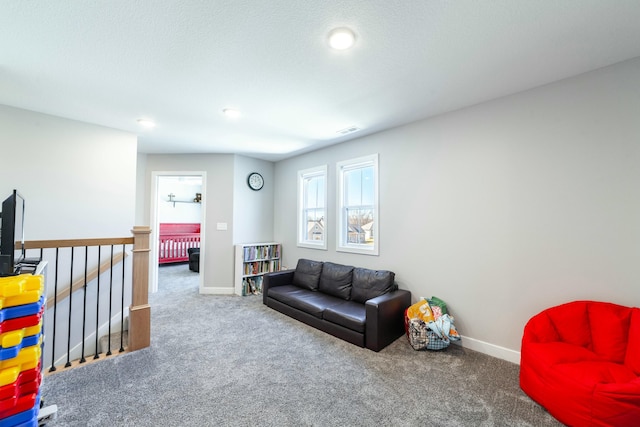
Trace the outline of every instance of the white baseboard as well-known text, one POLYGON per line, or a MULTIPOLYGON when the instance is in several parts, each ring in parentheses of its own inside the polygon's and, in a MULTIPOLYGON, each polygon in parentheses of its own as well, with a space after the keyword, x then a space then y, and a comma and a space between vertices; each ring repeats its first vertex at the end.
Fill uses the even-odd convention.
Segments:
MULTIPOLYGON (((468 337, 462 335, 462 339, 459 342, 463 347, 476 351, 520 365, 520 352, 496 345, 468 337)), ((457 344, 458 342, 452 341, 452 342, 457 344)))
POLYGON ((234 293, 234 288, 232 287, 200 287, 199 292, 201 294, 205 294, 226 295, 233 295, 234 293))

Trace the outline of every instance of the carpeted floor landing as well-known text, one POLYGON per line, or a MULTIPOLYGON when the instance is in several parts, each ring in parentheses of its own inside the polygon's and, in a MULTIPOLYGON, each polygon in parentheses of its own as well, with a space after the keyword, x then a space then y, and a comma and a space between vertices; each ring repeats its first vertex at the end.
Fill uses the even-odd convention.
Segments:
POLYGON ((150 348, 45 377, 42 389, 45 405, 58 404, 58 418, 50 426, 415 426, 561 426, 519 389, 517 365, 456 346, 441 352, 415 352, 403 337, 378 353, 349 344, 298 322, 263 305, 260 297, 198 295, 198 275, 183 264, 160 268, 160 291, 149 298, 152 308, 152 344, 150 348))

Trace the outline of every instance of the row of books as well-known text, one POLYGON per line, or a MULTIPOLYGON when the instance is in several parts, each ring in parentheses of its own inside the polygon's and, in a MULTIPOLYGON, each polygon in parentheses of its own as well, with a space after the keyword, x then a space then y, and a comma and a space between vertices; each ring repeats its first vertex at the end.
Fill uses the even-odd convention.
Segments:
POLYGON ((244 248, 243 257, 244 261, 260 260, 267 259, 280 258, 280 245, 265 245, 263 246, 248 246, 244 248))
POLYGON ((261 276, 257 276, 255 277, 248 277, 243 279, 242 288, 242 296, 251 295, 256 295, 261 294, 263 277, 261 276))
POLYGON ((279 258, 274 260, 264 261, 256 261, 243 264, 243 275, 254 275, 272 272, 280 270, 280 262, 279 258))

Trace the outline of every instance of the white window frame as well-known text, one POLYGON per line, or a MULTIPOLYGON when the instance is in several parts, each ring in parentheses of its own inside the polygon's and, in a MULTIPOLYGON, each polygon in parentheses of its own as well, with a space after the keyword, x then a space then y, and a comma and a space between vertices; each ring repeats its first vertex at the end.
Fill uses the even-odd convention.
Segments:
POLYGON ((370 255, 379 255, 380 238, 379 229, 379 225, 380 215, 379 210, 378 153, 344 161, 338 162, 336 166, 337 172, 338 191, 337 200, 337 228, 336 251, 370 255), (372 208, 373 214, 373 226, 371 230, 374 237, 373 244, 351 243, 348 241, 347 224, 347 208, 345 205, 345 182, 344 177, 346 172, 356 169, 373 166, 374 191, 372 208))
POLYGON ((323 250, 327 250, 327 233, 328 229, 327 212, 328 204, 327 206, 328 165, 323 165, 298 171, 298 204, 297 227, 297 246, 307 248, 323 250), (309 240, 307 237, 308 230, 307 215, 307 209, 304 205, 306 199, 305 194, 305 180, 314 177, 324 177, 324 192, 321 196, 324 209, 324 227, 323 240, 309 240))

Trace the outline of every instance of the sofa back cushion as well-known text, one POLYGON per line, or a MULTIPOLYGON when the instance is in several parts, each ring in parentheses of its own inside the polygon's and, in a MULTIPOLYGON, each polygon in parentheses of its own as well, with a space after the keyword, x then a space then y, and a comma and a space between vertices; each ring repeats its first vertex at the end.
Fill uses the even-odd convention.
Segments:
MULTIPOLYGON (((562 342, 585 348, 605 360, 620 364, 636 358, 630 352, 631 338, 634 333, 632 329, 632 312, 636 309, 607 302, 593 301, 574 301, 547 309, 532 318, 527 324, 523 337, 523 341, 543 342, 562 342)), ((637 336, 640 340, 640 314, 638 320, 637 336)), ((640 370, 640 344, 638 350, 638 367, 640 370)))
POLYGON ((318 291, 319 281, 323 266, 322 262, 305 259, 299 259, 295 271, 294 270, 293 284, 302 288, 314 291, 318 291))
POLYGON ((354 267, 328 262, 324 262, 319 282, 319 291, 342 299, 349 300, 351 295, 352 287, 352 279, 354 267))
POLYGON ((368 300, 387 293, 397 289, 397 286, 394 281, 395 277, 395 273, 384 270, 374 270, 362 268, 354 268, 353 273, 353 278, 351 294, 351 299, 357 302, 364 303, 368 300))
POLYGON ((640 308, 633 308, 631 317, 626 354, 624 364, 636 374, 640 376, 640 308))
POLYGON ((558 336, 559 341, 585 348, 592 351, 592 346, 591 331, 589 327, 589 321, 587 301, 574 301, 549 308, 543 312, 549 319, 558 336))
POLYGON ((560 337, 551 319, 546 311, 542 311, 531 318, 526 324, 524 329, 522 341, 523 345, 526 343, 539 343, 556 342, 560 341, 560 337))
POLYGON ((627 350, 632 309, 628 307, 606 302, 592 302, 588 305, 589 319, 589 323, 587 327, 591 330, 593 352, 609 361, 621 364, 624 362, 625 356, 627 350))

